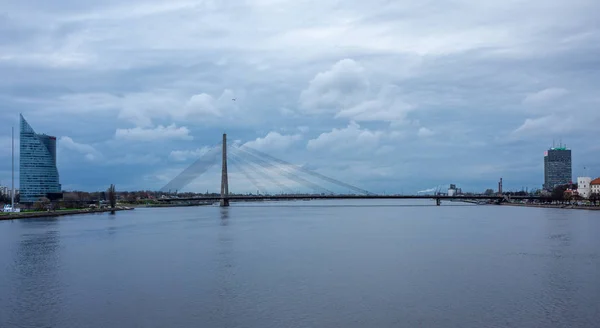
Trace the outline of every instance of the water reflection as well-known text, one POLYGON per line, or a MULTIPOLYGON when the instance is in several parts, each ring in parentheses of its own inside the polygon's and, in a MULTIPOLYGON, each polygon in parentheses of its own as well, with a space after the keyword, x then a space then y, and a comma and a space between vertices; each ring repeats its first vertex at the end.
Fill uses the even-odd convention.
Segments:
POLYGON ((227 207, 221 207, 220 210, 220 224, 223 226, 227 226, 229 223, 229 208, 227 207))
POLYGON ((55 327, 61 311, 61 294, 62 288, 59 270, 60 266, 59 250, 60 246, 60 234, 56 227, 58 219, 47 219, 45 220, 24 220, 19 223, 25 226, 25 232, 14 253, 14 260, 10 269, 12 273, 10 292, 13 302, 9 302, 9 324, 21 327, 55 327))
POLYGON ((547 257, 546 270, 546 282, 547 286, 544 289, 544 311, 549 322, 566 326, 573 322, 575 305, 573 303, 575 287, 571 278, 575 273, 571 262, 577 262, 572 259, 579 257, 571 251, 571 246, 573 235, 572 220, 566 217, 548 219, 548 243, 550 255, 547 257))
POLYGON ((107 229, 108 230, 108 234, 111 236, 115 235, 118 229, 117 227, 113 226, 112 226, 107 229))
POLYGON ((233 236, 229 224, 230 208, 220 208, 220 223, 221 227, 218 232, 217 258, 218 264, 216 282, 216 289, 215 291, 218 305, 215 309, 216 318, 220 320, 224 320, 224 322, 218 322, 218 326, 233 326, 229 318, 235 317, 232 313, 234 305, 232 303, 235 299, 235 286, 233 286, 233 280, 235 273, 233 250, 233 236))

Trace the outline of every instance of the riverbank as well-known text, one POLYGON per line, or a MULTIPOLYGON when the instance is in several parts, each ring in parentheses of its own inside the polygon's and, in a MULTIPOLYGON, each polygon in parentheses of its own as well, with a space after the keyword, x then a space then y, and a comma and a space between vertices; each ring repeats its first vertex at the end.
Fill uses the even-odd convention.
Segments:
POLYGON ((585 206, 573 205, 561 204, 563 205, 557 204, 540 204, 518 203, 508 203, 504 202, 506 203, 502 203, 499 205, 508 206, 533 207, 540 208, 545 208, 566 209, 587 210, 596 211, 600 210, 600 206, 585 206))
POLYGON ((33 218, 55 217, 71 215, 84 214, 101 213, 121 211, 129 210, 133 210, 135 208, 127 207, 118 207, 113 209, 108 208, 104 209, 87 209, 65 210, 52 211, 42 212, 44 211, 36 212, 31 212, 9 213, 0 213, 0 221, 7 220, 11 220, 33 218))
POLYGON ((218 202, 210 202, 210 203, 188 204, 180 204, 174 203, 176 204, 127 204, 128 207, 133 208, 161 208, 182 207, 191 207, 206 206, 210 206, 215 204, 218 202))

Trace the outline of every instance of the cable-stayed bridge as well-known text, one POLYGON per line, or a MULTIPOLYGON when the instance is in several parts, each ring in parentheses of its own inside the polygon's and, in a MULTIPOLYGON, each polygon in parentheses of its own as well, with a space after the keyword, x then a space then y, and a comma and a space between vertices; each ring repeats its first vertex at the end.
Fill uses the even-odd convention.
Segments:
MULTIPOLYGON (((199 197, 185 198, 176 197, 159 199, 164 202, 181 201, 219 201, 222 206, 229 206, 229 201, 278 200, 317 199, 434 199, 439 206, 442 200, 466 199, 462 196, 424 195, 378 195, 353 185, 277 158, 265 153, 249 147, 236 144, 228 146, 227 135, 223 134, 222 142, 217 146, 212 148, 163 187, 160 191, 171 193, 180 191, 217 164, 221 163, 221 189, 220 194, 212 196, 208 195, 199 197), (256 194, 244 195, 230 193, 229 184, 229 164, 234 168, 238 174, 248 180, 257 190, 256 194)), ((506 198, 502 195, 492 195, 488 196, 469 196, 468 199, 477 200, 490 200, 502 203, 506 198)), ((535 196, 513 197, 513 199, 540 199, 535 196)))

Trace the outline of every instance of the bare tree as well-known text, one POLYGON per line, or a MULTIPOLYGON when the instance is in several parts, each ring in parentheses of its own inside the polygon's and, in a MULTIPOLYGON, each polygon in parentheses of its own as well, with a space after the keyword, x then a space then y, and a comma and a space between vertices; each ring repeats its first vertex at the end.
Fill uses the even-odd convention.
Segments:
POLYGON ((116 205, 116 196, 115 185, 113 184, 111 184, 106 193, 106 195, 108 199, 109 204, 112 209, 114 209, 116 205))
POLYGON ((34 210, 37 211, 42 211, 46 210, 49 204, 50 204, 50 200, 48 198, 44 197, 43 197, 38 200, 38 201, 34 203, 34 210))

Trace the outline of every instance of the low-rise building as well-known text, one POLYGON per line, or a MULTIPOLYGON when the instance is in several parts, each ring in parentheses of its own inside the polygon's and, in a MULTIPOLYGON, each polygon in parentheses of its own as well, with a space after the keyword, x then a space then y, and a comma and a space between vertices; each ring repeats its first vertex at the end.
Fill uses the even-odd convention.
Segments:
POLYGON ((577 190, 579 195, 584 198, 589 198, 591 191, 591 183, 592 181, 591 177, 578 177, 577 180, 577 184, 578 188, 577 190))
POLYGON ((591 193, 594 194, 600 194, 600 178, 595 179, 590 182, 591 189, 591 193))

